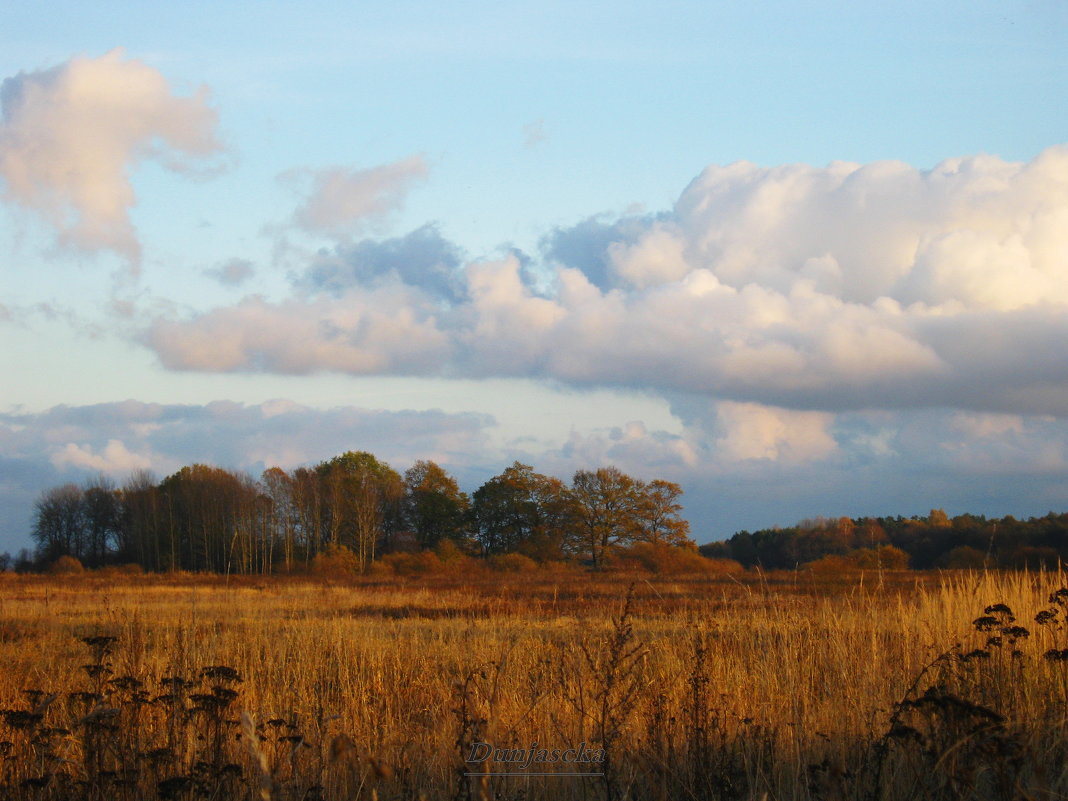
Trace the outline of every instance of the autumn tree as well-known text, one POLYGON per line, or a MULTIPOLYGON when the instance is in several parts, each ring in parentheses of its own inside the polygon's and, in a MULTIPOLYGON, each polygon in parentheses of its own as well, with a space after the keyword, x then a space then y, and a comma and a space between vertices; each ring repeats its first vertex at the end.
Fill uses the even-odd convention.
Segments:
POLYGON ((292 474, 291 497, 295 519, 295 527, 296 547, 302 552, 306 565, 320 552, 323 544, 323 515, 324 511, 321 480, 317 470, 299 466, 292 474))
POLYGON ((222 573, 236 567, 251 567, 251 544, 242 542, 243 538, 253 536, 248 521, 248 508, 255 500, 255 488, 246 477, 212 466, 195 464, 183 468, 160 483, 161 513, 171 566, 194 570, 204 570, 222 573))
POLYGON ((269 510, 267 522, 270 540, 281 548, 281 556, 286 573, 292 570, 296 559, 296 534, 299 523, 299 515, 295 500, 295 479, 279 467, 272 467, 262 472, 261 481, 264 496, 269 510))
POLYGON ((466 515, 470 505, 468 497, 461 491, 455 479, 433 461, 419 460, 404 473, 405 493, 404 509, 406 522, 414 534, 418 545, 423 548, 435 548, 444 538, 459 542, 464 539, 466 515))
POLYGON ((689 536, 690 532, 689 522, 681 517, 682 505, 679 501, 683 493, 681 486, 673 482, 657 479, 647 483, 639 481, 636 486, 637 495, 634 509, 635 521, 633 536, 634 540, 649 542, 654 544, 685 545, 694 546, 689 536))
POLYGON ((570 519, 570 503, 564 484, 558 479, 535 472, 532 466, 517 462, 482 485, 472 496, 471 516, 477 539, 485 555, 519 552, 541 560, 562 558, 565 547, 565 535, 570 519))
POLYGON ((137 470, 127 479, 120 491, 120 523, 116 546, 117 555, 121 560, 135 562, 150 570, 161 570, 175 567, 173 563, 168 562, 169 551, 165 542, 159 492, 155 477, 148 470, 137 470))
POLYGON ((400 529, 404 494, 404 481, 396 471, 369 453, 350 451, 319 465, 317 470, 323 482, 326 524, 331 544, 348 546, 356 553, 361 570, 365 569, 375 557, 376 551, 380 544, 388 544, 394 534, 400 529))
POLYGON ((612 545, 624 545, 634 540, 640 529, 638 521, 641 502, 638 484, 635 480, 615 467, 604 467, 594 471, 580 470, 574 474, 569 494, 572 501, 572 512, 574 519, 574 533, 595 567, 602 564, 607 549, 612 545))

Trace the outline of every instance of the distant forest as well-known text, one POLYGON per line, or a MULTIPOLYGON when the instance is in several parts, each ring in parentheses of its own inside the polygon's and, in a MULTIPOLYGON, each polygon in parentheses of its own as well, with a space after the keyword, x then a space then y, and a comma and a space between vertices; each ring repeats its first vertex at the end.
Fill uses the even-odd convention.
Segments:
POLYGON ((285 471, 274 466, 258 477, 201 464, 184 467, 159 482, 148 472, 135 473, 120 487, 102 475, 82 485, 67 484, 44 491, 36 503, 33 530, 34 549, 12 557, 0 553, 0 569, 42 570, 64 559, 89 568, 131 564, 152 572, 179 570, 247 574, 305 571, 329 558, 361 573, 397 553, 511 559, 513 564, 568 562, 596 568, 637 562, 650 569, 760 568, 774 570, 808 567, 819 570, 1054 567, 1068 560, 1068 513, 1020 521, 1010 516, 994 519, 966 514, 951 518, 937 508, 924 517, 817 518, 790 527, 738 532, 725 541, 695 546, 682 513, 682 487, 666 480, 642 481, 611 467, 577 471, 569 484, 517 461, 469 495, 461 491, 455 479, 433 461, 418 461, 402 475, 370 453, 351 451, 314 466, 285 471))
POLYGON ((792 569, 806 564, 827 567, 910 567, 915 569, 956 568, 1055 568, 1061 563, 1068 564, 1068 514, 1050 513, 1043 517, 1020 521, 1011 516, 993 519, 967 514, 949 518, 942 509, 934 509, 925 517, 840 518, 807 520, 791 527, 738 532, 726 541, 700 546, 701 553, 709 557, 734 559, 746 567, 760 566, 766 569, 792 569))
POLYGON ((36 552, 18 557, 16 569, 41 568, 66 557, 88 567, 133 563, 151 571, 181 570, 247 574, 286 572, 308 568, 319 556, 345 554, 354 570, 364 571, 384 555, 446 549, 453 553, 487 557, 517 554, 534 561, 580 561, 599 568, 615 550, 640 544, 697 551, 681 513, 681 487, 669 481, 640 481, 612 467, 576 471, 569 485, 517 462, 489 480, 469 497, 443 468, 431 461, 419 461, 402 475, 368 452, 348 452, 310 468, 267 469, 258 480, 246 474, 200 464, 188 466, 157 483, 149 473, 136 473, 120 488, 101 476, 85 485, 67 484, 44 491, 36 504, 33 532, 36 552))

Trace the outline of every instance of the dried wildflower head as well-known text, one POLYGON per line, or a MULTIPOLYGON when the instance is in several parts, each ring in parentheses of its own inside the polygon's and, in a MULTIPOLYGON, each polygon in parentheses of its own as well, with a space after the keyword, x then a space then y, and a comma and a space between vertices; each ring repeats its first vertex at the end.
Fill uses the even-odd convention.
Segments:
POLYGON ((201 676, 217 681, 226 681, 240 683, 243 679, 236 669, 222 664, 217 666, 209 666, 202 669, 201 676))
POLYGON ((144 685, 137 677, 129 676, 121 676, 108 680, 108 683, 120 690, 131 691, 139 689, 144 685))
POLYGON ((1047 625, 1056 621, 1058 610, 1056 609, 1052 609, 1048 610, 1042 610, 1037 613, 1035 617, 1036 622, 1041 625, 1047 625))
POLYGON ((1020 639, 1026 638, 1030 636, 1029 630, 1021 626, 1009 626, 1001 629, 1002 634, 1009 638, 1010 644, 1014 643, 1020 639))
POLYGON ((43 718, 43 714, 22 710, 6 710, 0 714, 8 726, 14 729, 26 730, 35 727, 43 718))
POLYGON ((113 672, 107 664, 98 663, 82 665, 82 667, 90 678, 96 678, 111 674, 113 672))
POLYGON ((991 604, 984 609, 984 614, 995 615, 1003 615, 1014 620, 1012 611, 1010 607, 1003 603, 991 604))

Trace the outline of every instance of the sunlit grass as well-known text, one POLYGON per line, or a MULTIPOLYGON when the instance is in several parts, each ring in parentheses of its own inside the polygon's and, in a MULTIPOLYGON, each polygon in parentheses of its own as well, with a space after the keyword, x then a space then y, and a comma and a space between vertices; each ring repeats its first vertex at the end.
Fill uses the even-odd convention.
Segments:
MULTIPOLYGON (((604 576, 562 569, 518 574, 326 581, 177 576, 0 577, 0 744, 5 753, 0 788, 10 798, 415 798, 760 798, 908 798, 920 779, 944 768, 886 736, 903 702, 933 687, 1004 716, 1006 736, 1030 767, 1012 776, 1044 791, 1066 787, 1060 764, 1068 684, 1066 663, 1042 655, 1068 646, 1061 618, 1041 627, 1033 621, 1064 577, 1033 574, 857 574, 821 580, 805 573, 703 577, 604 576), (465 779, 462 756, 475 740, 510 748, 567 748, 582 742, 607 752, 606 777, 465 779), (1030 634, 1012 646, 992 647, 972 623, 995 602, 1007 604, 1030 634), (966 661, 954 656, 986 648, 990 655, 966 661), (93 638, 116 638, 94 656, 93 638)), ((989 798, 992 785, 947 773, 946 792, 989 798)), ((995 775, 992 765, 968 763, 969 776, 995 775)), ((934 709, 933 702, 907 711, 910 719, 934 709)))

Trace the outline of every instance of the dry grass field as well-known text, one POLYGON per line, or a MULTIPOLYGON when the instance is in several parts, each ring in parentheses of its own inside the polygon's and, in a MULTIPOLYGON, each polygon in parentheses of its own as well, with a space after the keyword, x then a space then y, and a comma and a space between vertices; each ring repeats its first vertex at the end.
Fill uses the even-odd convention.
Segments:
POLYGON ((0 575, 0 797, 11 799, 600 799, 761 799, 1063 798, 1068 792, 1068 635, 1064 576, 1026 573, 860 574, 818 580, 804 574, 704 577, 604 576, 563 569, 512 574, 320 581, 286 578, 241 581, 219 577, 84 574, 70 577, 0 575))

